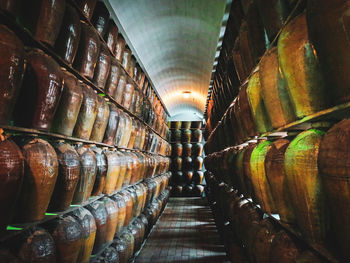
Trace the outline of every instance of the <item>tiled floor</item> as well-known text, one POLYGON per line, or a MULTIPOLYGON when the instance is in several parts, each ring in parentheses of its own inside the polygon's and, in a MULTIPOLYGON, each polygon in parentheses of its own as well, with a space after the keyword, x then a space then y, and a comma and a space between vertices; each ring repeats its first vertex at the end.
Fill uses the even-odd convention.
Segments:
POLYGON ((141 252, 136 259, 135 263, 153 263, 178 262, 183 263, 187 262, 200 263, 222 263, 231 262, 227 259, 223 244, 220 241, 212 214, 206 200, 199 198, 171 198, 164 212, 147 241, 141 252))

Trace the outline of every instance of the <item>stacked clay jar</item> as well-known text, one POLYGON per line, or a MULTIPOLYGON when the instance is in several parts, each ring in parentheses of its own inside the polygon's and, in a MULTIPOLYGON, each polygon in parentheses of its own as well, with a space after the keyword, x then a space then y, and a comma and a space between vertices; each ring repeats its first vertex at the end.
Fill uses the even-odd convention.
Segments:
POLYGON ((122 262, 127 263, 140 248, 143 241, 147 236, 151 228, 164 208, 170 193, 167 187, 170 174, 165 174, 156 178, 148 179, 148 184, 142 183, 133 186, 113 195, 103 197, 85 206, 79 207, 68 213, 34 227, 29 228, 9 239, 4 244, 0 258, 2 262, 15 262, 19 261, 42 262, 79 262, 83 263, 92 262, 122 262), (151 181, 156 187, 147 188, 151 181), (101 257, 105 261, 95 261, 101 257), (158 193, 154 192, 156 188, 160 189, 158 193), (46 253, 35 253, 39 250, 46 253), (96 255, 93 259, 90 255, 96 255))
POLYGON ((86 1, 77 1, 84 13, 89 9, 90 14, 85 14, 94 26, 79 20, 80 9, 65 0, 50 2, 36 0, 30 3, 15 1, 17 13, 16 17, 18 22, 30 31, 34 39, 45 44, 51 51, 62 59, 58 61, 37 47, 24 50, 24 44, 18 36, 5 25, 0 25, 0 33, 3 39, 0 45, 0 51, 3 58, 0 64, 3 73, 0 81, 3 87, 0 96, 0 124, 31 128, 47 132, 52 132, 81 139, 105 143, 126 148, 145 150, 165 154, 169 147, 163 139, 168 131, 165 120, 166 115, 152 88, 147 89, 149 94, 144 93, 139 87, 144 87, 145 75, 135 60, 113 21, 109 17, 108 11, 101 1, 93 1, 96 5, 86 1), (160 136, 152 132, 146 124, 153 128, 160 136), (65 64, 65 68, 61 68, 58 63, 65 64), (33 11, 28 14, 28 8, 33 11), (75 71, 74 75, 69 72, 75 71))
POLYGON ((263 217, 263 212, 254 204, 240 195, 226 184, 221 183, 213 174, 206 172, 207 191, 209 203, 216 207, 213 209, 216 223, 219 223, 218 227, 222 234, 229 258, 233 261, 248 262, 267 262, 276 263, 299 262, 313 262, 318 263, 325 262, 325 259, 320 257, 314 250, 304 244, 299 242, 287 231, 274 221, 269 218, 263 217))
POLYGON ((173 175, 172 179, 173 193, 174 196, 202 196, 204 190, 203 183, 203 157, 202 159, 203 151, 202 134, 201 125, 202 123, 198 121, 176 121, 168 123, 170 124, 172 141, 172 167, 173 175))

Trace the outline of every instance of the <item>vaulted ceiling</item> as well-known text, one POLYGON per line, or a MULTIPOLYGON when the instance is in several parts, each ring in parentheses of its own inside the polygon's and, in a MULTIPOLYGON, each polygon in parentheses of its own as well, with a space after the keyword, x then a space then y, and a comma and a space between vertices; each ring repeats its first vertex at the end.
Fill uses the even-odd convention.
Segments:
POLYGON ((215 56, 220 34, 223 35, 224 27, 222 27, 227 0, 108 0, 115 13, 123 30, 126 34, 127 38, 155 87, 172 117, 180 114, 197 115, 203 114, 215 56), (183 97, 183 91, 192 91, 189 98, 183 97))

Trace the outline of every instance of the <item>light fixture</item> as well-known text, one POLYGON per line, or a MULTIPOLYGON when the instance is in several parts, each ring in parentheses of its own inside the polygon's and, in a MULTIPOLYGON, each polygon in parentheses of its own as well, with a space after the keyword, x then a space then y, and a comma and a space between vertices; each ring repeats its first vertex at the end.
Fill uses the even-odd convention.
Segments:
POLYGON ((185 99, 188 99, 190 97, 191 91, 183 91, 183 95, 185 99))

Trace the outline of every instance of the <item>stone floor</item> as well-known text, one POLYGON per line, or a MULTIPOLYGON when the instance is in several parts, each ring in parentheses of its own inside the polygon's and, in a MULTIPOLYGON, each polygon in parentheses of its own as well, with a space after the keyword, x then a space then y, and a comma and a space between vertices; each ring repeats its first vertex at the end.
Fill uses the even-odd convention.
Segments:
POLYGON ((224 263, 231 262, 227 259, 223 244, 221 243, 211 211, 205 199, 197 198, 171 198, 165 210, 143 248, 135 261, 137 263, 152 263, 157 262, 161 263, 170 262, 180 262, 207 263, 211 262, 216 263, 224 263))

